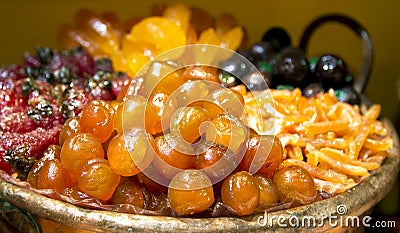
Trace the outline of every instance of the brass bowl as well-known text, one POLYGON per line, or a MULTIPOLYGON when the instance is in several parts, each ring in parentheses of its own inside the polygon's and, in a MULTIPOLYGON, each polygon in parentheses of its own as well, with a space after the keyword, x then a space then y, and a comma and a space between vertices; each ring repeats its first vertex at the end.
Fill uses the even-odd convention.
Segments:
POLYGON ((399 139, 393 126, 389 120, 383 120, 389 126, 394 145, 381 167, 376 170, 365 180, 351 189, 337 196, 310 204, 290 209, 271 212, 266 215, 256 215, 240 218, 230 217, 208 218, 183 218, 156 216, 150 216, 120 213, 106 211, 85 209, 44 196, 24 188, 8 182, 4 179, 0 179, 0 199, 10 203, 37 217, 47 219, 69 227, 99 232, 258 232, 262 231, 289 232, 297 231, 302 232, 336 230, 335 232, 353 231, 356 224, 343 226, 344 219, 359 217, 358 226, 362 226, 361 216, 367 215, 378 202, 384 198, 396 181, 399 170, 399 139), (306 220, 310 217, 316 219, 316 225, 306 223, 302 227, 294 229, 290 223, 290 219, 306 220), (329 216, 336 220, 336 224, 329 224, 329 216), (265 225, 265 217, 273 221, 265 225))

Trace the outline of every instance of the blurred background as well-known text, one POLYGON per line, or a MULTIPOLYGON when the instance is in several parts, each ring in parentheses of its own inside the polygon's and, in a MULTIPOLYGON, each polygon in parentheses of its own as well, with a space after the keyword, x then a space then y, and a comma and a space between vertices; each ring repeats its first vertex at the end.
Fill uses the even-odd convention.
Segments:
MULTIPOLYGON (((284 1, 226 0, 177 1, 173 0, 165 1, 150 0, 146 1, 124 0, 115 0, 111 1, 101 0, 60 0, 56 1, 44 0, 7 0, 1 2, 0 27, 0 66, 22 62, 22 54, 27 51, 33 51, 36 45, 60 48, 57 39, 58 30, 62 24, 72 24, 74 15, 80 8, 85 7, 101 12, 108 10, 115 11, 123 21, 135 15, 147 17, 153 4, 169 4, 182 2, 192 6, 197 6, 206 10, 214 16, 223 13, 232 13, 237 19, 240 25, 244 26, 248 34, 248 44, 259 41, 265 31, 272 27, 277 26, 284 28, 291 36, 293 45, 297 46, 300 38, 306 26, 317 17, 329 13, 339 13, 347 15, 355 19, 368 30, 374 45, 374 55, 372 72, 365 93, 370 100, 382 104, 382 114, 391 120, 394 124, 399 125, 400 103, 398 90, 400 86, 400 32, 399 28, 400 18, 400 1, 391 0, 385 1, 338 0, 334 1, 320 1, 314 0, 304 1, 288 0, 284 1)), ((306 55, 317 56, 327 52, 337 54, 344 59, 351 73, 356 77, 360 71, 363 56, 361 40, 352 31, 341 25, 333 23, 321 26, 313 35, 306 55)), ((398 182, 390 193, 375 209, 376 214, 380 216, 400 216, 399 187, 398 182)))

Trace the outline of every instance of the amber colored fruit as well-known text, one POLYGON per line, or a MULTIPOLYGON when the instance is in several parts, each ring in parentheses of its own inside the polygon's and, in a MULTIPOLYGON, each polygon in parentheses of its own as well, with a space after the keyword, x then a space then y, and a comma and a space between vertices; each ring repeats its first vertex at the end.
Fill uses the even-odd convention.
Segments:
POLYGON ((221 88, 213 91, 205 98, 210 102, 208 102, 204 104, 204 108, 209 109, 208 104, 213 103, 223 109, 224 112, 227 112, 234 115, 240 119, 245 120, 244 115, 243 117, 244 111, 244 99, 242 95, 238 92, 232 89, 226 88, 221 88))
POLYGON ((56 145, 52 144, 54 145, 50 145, 46 150, 43 157, 53 158, 56 159, 60 159, 61 147, 62 146, 56 145))
POLYGON ((149 42, 157 46, 158 55, 159 54, 174 48, 186 45, 186 40, 185 31, 173 22, 167 19, 162 17, 155 17, 148 17, 134 25, 130 33, 131 39, 134 41, 144 41, 149 42))
POLYGON ((44 153, 43 157, 37 160, 31 168, 28 174, 27 178, 27 182, 31 184, 33 187, 38 188, 38 184, 39 174, 41 170, 47 161, 52 160, 59 160, 60 158, 60 147, 57 145, 50 145, 46 150, 44 153))
POLYGON ((101 142, 97 137, 92 134, 88 133, 78 133, 66 139, 61 149, 60 157, 61 163, 70 176, 75 184, 82 168, 87 161, 94 158, 104 158, 104 151, 101 142))
POLYGON ((120 176, 113 171, 109 165, 108 161, 102 158, 96 158, 88 161, 83 167, 81 171, 80 175, 78 179, 78 188, 83 192, 93 197, 99 198, 101 200, 106 201, 110 199, 119 184, 120 180, 120 176))
POLYGON ((214 194, 212 184, 210 180, 207 175, 202 172, 198 170, 191 170, 185 170, 177 174, 171 181, 170 186, 168 190, 168 200, 172 210, 177 213, 184 215, 198 213, 203 211, 210 207, 214 201, 214 194))
POLYGON ((122 176, 132 176, 138 174, 140 170, 132 159, 129 152, 125 146, 125 141, 123 133, 119 133, 114 137, 111 140, 108 146, 107 153, 107 157, 110 164, 111 169, 116 173, 122 176))
POLYGON ((255 210, 259 203, 259 199, 260 193, 257 181, 249 173, 244 171, 240 171, 231 175, 225 179, 222 185, 221 191, 221 195, 223 203, 228 207, 235 213, 241 216, 246 215, 252 214, 254 210, 255 210))
POLYGON ((207 111, 200 107, 194 106, 196 107, 182 107, 178 109, 173 115, 171 120, 171 124, 170 129, 172 134, 173 133, 180 135, 186 142, 191 143, 195 142, 200 136, 200 126, 205 122, 209 121, 210 119, 207 111))
POLYGON ((214 103, 209 101, 210 100, 198 100, 189 104, 188 106, 191 107, 197 106, 202 108, 207 111, 207 112, 210 117, 210 119, 214 119, 217 115, 222 114, 225 112, 223 108, 214 103))
POLYGON ((260 191, 259 204, 258 209, 259 207, 262 211, 263 210, 274 207, 278 204, 279 200, 279 195, 280 197, 279 191, 276 185, 271 178, 270 178, 265 175, 261 174, 257 174, 253 176, 258 183, 258 186, 260 191))
POLYGON ((309 172, 303 168, 296 166, 289 166, 281 169, 276 172, 273 178, 274 183, 276 184, 279 190, 289 201, 293 201, 302 204, 307 204, 312 202, 316 197, 316 189, 313 178, 309 172))
POLYGON ((111 135, 114 129, 114 119, 115 111, 113 107, 107 102, 102 100, 93 100, 83 108, 81 113, 80 122, 81 128, 81 132, 86 133, 91 133, 100 139, 102 143, 106 141, 111 135))
POLYGON ((86 49, 93 57, 97 58, 103 57, 106 55, 104 51, 100 48, 93 38, 89 37, 83 29, 82 29, 67 25, 65 25, 60 28, 60 31, 58 37, 63 47, 67 49, 71 49, 75 48, 79 45, 86 49))
POLYGON ((53 160, 47 160, 43 161, 43 166, 42 166, 38 175, 38 180, 37 187, 40 189, 52 189, 61 194, 66 186, 64 179, 63 168, 60 161, 56 159, 51 159, 53 160))
POLYGON ((113 195, 110 201, 114 204, 128 204, 133 205, 137 207, 142 208, 144 207, 144 196, 142 191, 140 187, 134 179, 126 179, 119 184, 113 195))
POLYGON ((65 140, 69 137, 77 133, 81 132, 80 121, 78 117, 71 117, 65 122, 60 132, 59 139, 59 145, 62 146, 65 140))
POLYGON ((75 22, 77 26, 86 31, 85 32, 88 36, 94 39, 97 44, 105 53, 110 54, 118 50, 119 44, 119 39, 118 34, 109 22, 108 22, 103 18, 97 15, 91 10, 82 8, 83 9, 79 10, 75 16, 75 22))
POLYGON ((154 181, 143 173, 139 173, 136 177, 141 185, 142 186, 151 192, 160 193, 164 193, 167 191, 167 187, 158 183, 154 181))
POLYGON ((246 146, 246 151, 242 160, 240 163, 240 170, 248 171, 252 174, 257 173, 265 174, 270 178, 272 178, 278 169, 282 161, 283 155, 283 148, 279 138, 273 135, 259 135, 253 130, 251 130, 246 146), (268 155, 265 153, 269 151, 268 155))
POLYGON ((196 101, 204 101, 209 93, 217 87, 219 87, 219 84, 213 82, 213 83, 208 82, 203 80, 189 80, 182 84, 177 90, 171 97, 171 100, 175 100, 179 107, 183 107, 187 106, 196 101))
POLYGON ((235 154, 229 149, 224 145, 213 143, 207 142, 202 145, 196 150, 197 154, 194 160, 195 167, 198 169, 202 169, 210 178, 214 183, 218 182, 229 175, 236 168, 238 164, 235 154))
POLYGON ((149 99, 148 104, 146 108, 146 122, 152 122, 151 126, 146 127, 149 133, 153 135, 166 131, 169 127, 169 121, 173 113, 176 108, 176 103, 172 100, 169 99, 169 95, 165 93, 161 92, 153 92, 149 99), (164 125, 163 122, 167 122, 164 125), (162 128, 165 127, 165 129, 162 128))
POLYGON ((227 48, 231 50, 237 50, 241 44, 242 40, 244 36, 244 32, 242 28, 238 26, 234 28, 233 28, 230 30, 225 34, 224 35, 221 40, 221 46, 225 48, 227 48))
POLYGON ((224 113, 217 116, 213 119, 211 121, 207 126, 205 137, 206 141, 210 141, 227 146, 230 149, 237 155, 242 155, 244 152, 245 143, 247 139, 248 135, 247 129, 239 119, 234 115, 228 113, 224 113))
POLYGON ((155 138, 155 151, 159 159, 155 159, 153 163, 154 166, 160 174, 167 178, 171 178, 176 175, 180 171, 177 169, 185 169, 194 168, 194 158, 193 153, 186 153, 189 152, 186 148, 179 148, 179 136, 175 134, 167 134, 155 138))
POLYGON ((218 83, 220 83, 219 76, 218 68, 210 66, 189 66, 191 67, 187 67, 183 74, 183 76, 185 79, 185 81, 192 80, 199 80, 210 81, 218 83))
POLYGON ((156 123, 155 120, 157 117, 157 111, 155 107, 151 105, 147 104, 147 100, 142 96, 128 96, 125 100, 121 110, 123 113, 117 112, 117 122, 115 126, 118 132, 121 130, 121 124, 124 131, 128 130, 132 128, 145 128, 149 132, 154 131, 153 129, 156 123), (122 124, 120 123, 122 120, 122 124))
POLYGON ((150 96, 154 92, 162 92, 170 95, 182 85, 185 81, 182 75, 184 71, 179 63, 175 63, 162 61, 155 61, 150 63, 148 67, 147 71, 144 77, 144 93, 146 97, 150 96))

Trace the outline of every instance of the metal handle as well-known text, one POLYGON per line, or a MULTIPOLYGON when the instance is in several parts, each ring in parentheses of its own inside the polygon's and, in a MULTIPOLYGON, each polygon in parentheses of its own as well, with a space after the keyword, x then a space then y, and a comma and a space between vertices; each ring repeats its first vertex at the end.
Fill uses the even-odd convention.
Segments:
POLYGON ((343 15, 335 14, 326 15, 316 19, 306 28, 301 38, 299 46, 305 53, 310 38, 314 31, 321 25, 328 22, 337 22, 342 24, 348 27, 353 31, 362 39, 363 57, 363 62, 362 67, 360 73, 358 77, 354 83, 354 88, 359 94, 363 93, 367 83, 372 69, 373 55, 373 44, 371 39, 368 33, 364 27, 359 23, 353 19, 347 16, 343 15))

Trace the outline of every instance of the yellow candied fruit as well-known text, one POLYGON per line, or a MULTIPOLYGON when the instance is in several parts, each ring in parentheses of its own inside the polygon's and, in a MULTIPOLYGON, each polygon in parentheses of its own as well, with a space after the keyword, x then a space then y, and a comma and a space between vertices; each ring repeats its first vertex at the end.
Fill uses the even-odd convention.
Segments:
POLYGON ((186 36, 184 31, 173 22, 165 18, 155 16, 146 18, 135 25, 132 29, 130 33, 130 39, 135 42, 139 41, 143 41, 151 43, 155 45, 157 50, 157 54, 160 54, 171 49, 182 46, 186 45, 186 36))

